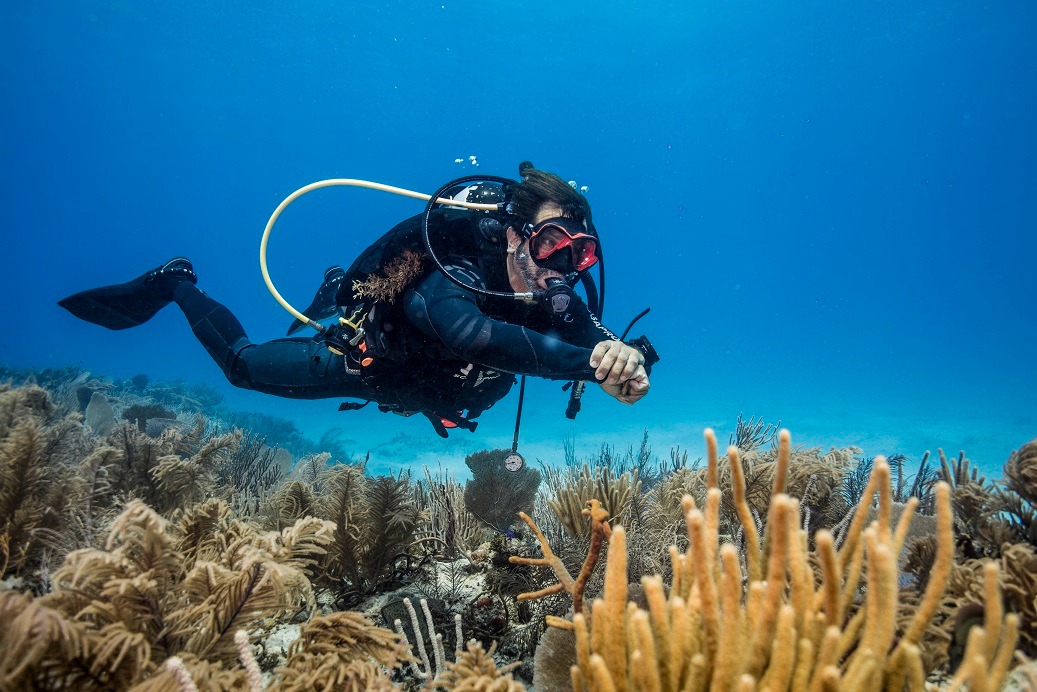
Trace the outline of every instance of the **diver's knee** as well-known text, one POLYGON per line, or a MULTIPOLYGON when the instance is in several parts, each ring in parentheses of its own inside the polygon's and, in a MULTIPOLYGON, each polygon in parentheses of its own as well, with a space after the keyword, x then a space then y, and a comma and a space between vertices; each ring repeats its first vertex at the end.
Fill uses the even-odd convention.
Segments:
POLYGON ((232 344, 229 356, 223 370, 229 382, 234 386, 245 389, 254 389, 252 379, 247 360, 241 356, 250 348, 254 346, 247 338, 243 337, 232 344))

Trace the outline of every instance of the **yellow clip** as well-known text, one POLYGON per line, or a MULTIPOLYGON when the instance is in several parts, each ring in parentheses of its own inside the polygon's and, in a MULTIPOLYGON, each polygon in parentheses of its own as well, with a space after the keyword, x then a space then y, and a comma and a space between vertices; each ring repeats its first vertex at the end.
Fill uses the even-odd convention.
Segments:
POLYGON ((363 306, 361 306, 356 308, 356 309, 349 319, 340 316, 339 320, 340 324, 346 325, 352 328, 355 332, 360 331, 362 322, 366 317, 366 312, 363 312, 363 306))

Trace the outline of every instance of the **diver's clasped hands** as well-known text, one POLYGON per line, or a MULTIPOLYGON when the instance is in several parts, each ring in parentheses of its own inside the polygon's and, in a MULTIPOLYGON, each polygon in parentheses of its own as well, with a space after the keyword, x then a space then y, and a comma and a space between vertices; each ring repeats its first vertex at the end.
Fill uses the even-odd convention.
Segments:
POLYGON ((595 376, 598 383, 606 393, 624 403, 632 404, 644 397, 650 388, 649 378, 644 366, 645 357, 642 351, 621 341, 600 341, 594 348, 589 362, 591 367, 596 368, 595 376))

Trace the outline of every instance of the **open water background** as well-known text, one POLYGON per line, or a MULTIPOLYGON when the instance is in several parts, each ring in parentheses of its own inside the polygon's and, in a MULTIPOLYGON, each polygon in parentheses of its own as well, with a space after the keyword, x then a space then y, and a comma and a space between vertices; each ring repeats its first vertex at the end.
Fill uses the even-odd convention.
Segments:
MULTIPOLYGON (((649 398, 628 408, 590 390, 575 424, 563 418, 566 397, 555 382, 531 382, 521 438, 527 457, 559 461, 562 437, 573 436, 582 456, 607 441, 625 448, 647 429, 658 455, 677 444, 701 454, 701 429, 710 424, 725 440, 740 413, 787 425, 800 445, 858 445, 869 455, 962 449, 988 472, 997 472, 1009 453, 1037 433, 1037 222, 1037 4, 1019 1, 824 2, 819 0, 648 2, 179 2, 78 0, 13 4, 0 25, 0 157, 2 364, 43 367, 79 363, 98 373, 214 382, 234 407, 288 416, 313 437, 340 426, 358 454, 373 450, 374 470, 439 461, 462 470, 465 452, 511 443, 515 395, 484 415, 478 432, 440 441, 425 422, 364 411, 339 414, 334 401, 296 403, 232 389, 193 338, 175 307, 136 330, 112 333, 71 318, 54 301, 85 287, 126 280, 178 253, 192 258, 204 289, 234 310, 255 342, 282 336, 290 319, 263 288, 257 259, 260 234, 273 207, 298 186, 326 177, 364 178, 429 192, 448 179, 473 173, 515 176, 523 158, 587 187, 608 260, 606 323, 618 331, 645 305, 653 309, 634 331, 648 333, 662 356, 649 398)), ((345 264, 393 223, 420 210, 421 204, 375 192, 337 189, 306 196, 283 216, 271 244, 271 271, 282 294, 304 308, 328 264, 345 264)))

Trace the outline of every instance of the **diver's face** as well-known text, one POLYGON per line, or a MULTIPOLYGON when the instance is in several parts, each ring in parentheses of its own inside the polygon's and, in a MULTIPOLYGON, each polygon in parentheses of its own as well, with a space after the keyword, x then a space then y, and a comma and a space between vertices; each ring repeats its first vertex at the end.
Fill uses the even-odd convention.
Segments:
MULTIPOLYGON (((507 265, 510 285, 515 293, 524 293, 547 289, 547 280, 551 278, 565 278, 560 272, 538 266, 533 260, 529 248, 529 240, 521 237, 514 229, 509 227, 507 233, 509 252, 507 259, 507 265)), ((561 208, 552 204, 546 204, 540 208, 534 219, 534 225, 544 220, 561 216, 562 212, 561 208)))

